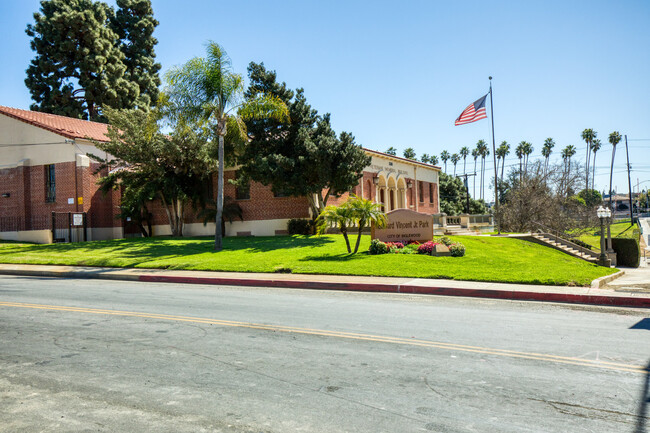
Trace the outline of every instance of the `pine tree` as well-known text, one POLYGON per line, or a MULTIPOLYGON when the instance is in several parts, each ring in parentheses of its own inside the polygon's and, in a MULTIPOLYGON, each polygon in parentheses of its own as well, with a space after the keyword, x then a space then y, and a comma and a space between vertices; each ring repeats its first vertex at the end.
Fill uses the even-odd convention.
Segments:
POLYGON ((159 22, 153 18, 153 11, 150 0, 117 0, 118 9, 111 21, 111 27, 118 36, 117 46, 124 55, 123 63, 126 65, 125 78, 139 86, 139 97, 135 104, 140 107, 155 106, 158 98, 160 82, 159 72, 161 68, 160 64, 155 62, 154 46, 159 42, 152 35, 159 22))
POLYGON ((155 102, 159 80, 157 73, 160 68, 153 60, 153 46, 157 42, 151 35, 157 23, 153 18, 148 0, 118 0, 119 9, 118 16, 106 3, 89 0, 42 0, 39 12, 34 14, 34 23, 27 26, 26 33, 32 38, 30 45, 36 55, 29 65, 25 82, 34 101, 30 109, 78 118, 103 121, 101 106, 107 106, 118 109, 140 107, 155 102), (124 25, 123 29, 116 32, 119 25, 124 25), (139 98, 141 88, 144 96, 139 98), (119 50, 121 46, 127 54, 119 50))

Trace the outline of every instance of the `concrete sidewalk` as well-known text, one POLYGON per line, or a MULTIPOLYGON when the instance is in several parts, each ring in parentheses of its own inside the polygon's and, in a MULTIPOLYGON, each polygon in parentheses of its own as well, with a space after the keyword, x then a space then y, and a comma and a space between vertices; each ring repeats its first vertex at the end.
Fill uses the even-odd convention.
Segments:
POLYGON ((622 273, 616 274, 594 281, 591 287, 550 286, 447 280, 330 275, 282 274, 191 271, 123 268, 9 264, 0 264, 0 274, 28 276, 101 279, 153 282, 226 285, 233 286, 277 287, 286 288, 422 294, 551 302, 572 303, 611 306, 650 308, 650 292, 623 289, 605 285, 622 273))

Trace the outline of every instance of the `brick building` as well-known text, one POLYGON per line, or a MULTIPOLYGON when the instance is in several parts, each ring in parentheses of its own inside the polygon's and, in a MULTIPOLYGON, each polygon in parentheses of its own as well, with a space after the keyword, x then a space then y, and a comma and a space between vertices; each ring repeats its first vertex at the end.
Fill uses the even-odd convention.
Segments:
MULTIPOLYGON (((98 190, 96 172, 98 165, 89 158, 88 153, 103 156, 90 140, 105 141, 107 128, 105 124, 0 106, 0 239, 6 239, 48 243, 53 241, 51 213, 87 213, 87 240, 111 239, 123 237, 133 231, 115 216, 119 213, 119 192, 104 194, 98 190)), ((403 208, 431 214, 439 213, 438 167, 366 149, 372 160, 352 193, 382 204, 386 211, 403 208)), ((310 218, 310 212, 307 197, 275 196, 270 187, 252 182, 247 191, 238 190, 230 183, 225 184, 224 195, 235 199, 242 209, 244 220, 226 224, 226 235, 273 235, 286 233, 287 221, 292 218, 310 218)), ((195 219, 190 211, 184 227, 184 235, 209 235, 214 233, 214 223, 204 225, 195 219)), ((162 235, 171 233, 162 206, 153 205, 154 235, 162 235)), ((330 198, 328 204, 337 204, 347 199, 347 195, 330 198)), ((225 179, 235 178, 235 169, 226 169, 225 179)))

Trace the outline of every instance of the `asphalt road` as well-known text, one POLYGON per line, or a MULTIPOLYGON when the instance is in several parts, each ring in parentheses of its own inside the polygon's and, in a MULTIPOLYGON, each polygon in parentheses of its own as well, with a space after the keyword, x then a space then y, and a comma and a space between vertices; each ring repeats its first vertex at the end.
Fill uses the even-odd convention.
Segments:
POLYGON ((429 296, 158 284, 0 276, 0 432, 399 432, 633 432, 639 422, 650 423, 650 413, 638 416, 646 374, 642 368, 650 361, 650 322, 649 311, 429 296))

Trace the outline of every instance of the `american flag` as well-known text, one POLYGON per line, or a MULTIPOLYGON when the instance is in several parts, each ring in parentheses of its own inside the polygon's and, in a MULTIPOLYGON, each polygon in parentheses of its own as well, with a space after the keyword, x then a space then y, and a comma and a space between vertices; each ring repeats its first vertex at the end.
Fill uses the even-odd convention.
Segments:
POLYGON ((483 119, 487 118, 486 111, 485 102, 488 95, 486 95, 480 98, 468 106, 455 121, 455 125, 461 125, 474 122, 483 119))

